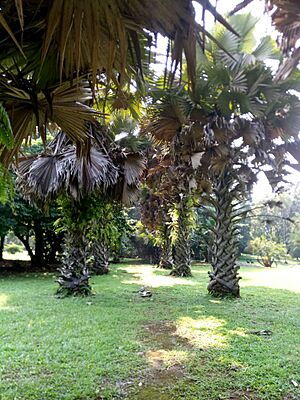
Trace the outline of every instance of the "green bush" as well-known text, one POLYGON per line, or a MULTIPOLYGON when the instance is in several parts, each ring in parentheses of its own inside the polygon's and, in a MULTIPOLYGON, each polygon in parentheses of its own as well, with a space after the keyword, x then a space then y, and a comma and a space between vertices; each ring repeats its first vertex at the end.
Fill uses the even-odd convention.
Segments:
POLYGON ((14 243, 10 243, 5 246, 5 251, 6 251, 11 254, 16 254, 14 253, 22 252, 23 248, 22 245, 21 245, 14 243))

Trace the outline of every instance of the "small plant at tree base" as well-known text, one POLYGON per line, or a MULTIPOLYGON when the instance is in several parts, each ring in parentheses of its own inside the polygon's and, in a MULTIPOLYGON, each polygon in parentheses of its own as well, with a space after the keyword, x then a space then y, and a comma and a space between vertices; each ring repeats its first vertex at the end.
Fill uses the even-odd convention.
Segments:
POLYGON ((287 258, 287 249, 285 245, 268 239, 267 240, 266 236, 261 236, 250 241, 249 244, 248 250, 257 256, 257 260, 262 266, 270 268, 275 263, 282 258, 287 258))

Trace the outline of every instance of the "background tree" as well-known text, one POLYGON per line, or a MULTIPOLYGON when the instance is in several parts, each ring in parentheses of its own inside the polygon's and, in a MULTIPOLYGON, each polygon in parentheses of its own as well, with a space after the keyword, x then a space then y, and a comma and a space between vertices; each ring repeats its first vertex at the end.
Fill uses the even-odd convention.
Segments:
POLYGON ((3 254, 5 239, 8 233, 14 224, 15 220, 14 220, 11 208, 8 204, 4 204, 4 205, 0 203, 0 261, 4 260, 3 259, 3 254))
POLYGON ((275 242, 266 238, 265 236, 261 236, 254 239, 249 242, 249 246, 248 250, 257 256, 257 261, 265 267, 272 267, 273 263, 281 259, 282 258, 286 258, 287 254, 287 250, 285 245, 280 243, 275 242))
POLYGON ((262 236, 266 236, 270 240, 284 244, 288 250, 289 254, 292 255, 292 249, 295 244, 297 228, 297 224, 296 222, 300 214, 300 205, 299 188, 298 186, 292 187, 288 190, 275 196, 271 201, 253 204, 254 210, 250 219, 250 232, 252 239, 262 236))
MULTIPOLYGON (((168 269, 172 269, 173 263, 173 250, 171 234, 171 216, 168 207, 169 205, 163 193, 158 191, 157 185, 154 193, 153 180, 152 181, 152 191, 150 188, 144 187, 141 194, 141 203, 140 207, 141 211, 141 221, 145 230, 148 234, 154 245, 160 247, 160 255, 158 265, 159 268, 168 269)), ((149 183, 149 175, 148 177, 148 185, 149 183)))
POLYGON ((61 251, 61 235, 57 234, 54 226, 55 222, 59 216, 59 212, 54 204, 49 210, 46 215, 30 205, 27 201, 23 200, 17 192, 12 200, 0 206, 1 216, 1 229, 3 245, 5 237, 8 232, 12 232, 22 243, 27 252, 30 257, 32 266, 36 268, 46 268, 47 265, 57 263, 57 258, 61 251))

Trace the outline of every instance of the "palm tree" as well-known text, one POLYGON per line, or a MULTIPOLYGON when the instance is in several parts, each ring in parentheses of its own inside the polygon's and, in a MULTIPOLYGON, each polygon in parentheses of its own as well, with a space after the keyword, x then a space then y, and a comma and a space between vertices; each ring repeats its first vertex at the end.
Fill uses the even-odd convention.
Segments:
MULTIPOLYGON (((0 99, 10 118, 14 135, 14 144, 11 149, 0 142, 0 162, 7 165, 17 153, 23 141, 35 135, 37 129, 40 136, 45 139, 46 129, 61 128, 78 147, 84 146, 89 134, 86 122, 92 122, 99 114, 91 107, 100 89, 107 94, 113 88, 116 103, 126 108, 124 101, 131 90, 133 82, 141 82, 148 71, 149 63, 153 61, 152 49, 155 45, 157 33, 170 39, 169 54, 173 67, 169 77, 171 83, 184 51, 189 68, 190 81, 194 76, 196 42, 202 40, 200 33, 205 33, 205 29, 195 22, 192 0, 170 0, 154 2, 130 0, 126 2, 111 0, 105 2, 98 0, 73 0, 65 2, 59 1, 33 0, 27 1, 25 6, 23 0, 4 0, 1 5, 0 20, 1 47, 0 54, 0 99)), ((208 0, 197 1, 219 21, 232 30, 222 16, 217 13, 208 0)))
MULTIPOLYGON (((279 66, 276 76, 277 80, 285 79, 296 69, 300 59, 300 49, 298 43, 300 36, 300 4, 298 0, 265 0, 267 12, 270 12, 273 23, 276 29, 280 34, 278 38, 279 43, 284 56, 279 66)), ((249 4, 254 0, 244 0, 233 9, 230 13, 231 16, 249 4)))
MULTIPOLYGON (((190 240, 192 205, 192 198, 194 171, 192 165, 190 149, 191 144, 190 139, 190 129, 188 117, 192 109, 191 103, 181 89, 155 91, 162 95, 158 98, 158 102, 148 108, 149 114, 149 122, 143 130, 151 135, 156 146, 150 163, 151 167, 148 171, 146 178, 147 185, 154 190, 161 199, 162 209, 166 210, 166 214, 172 216, 167 226, 171 227, 171 234, 174 257, 173 268, 170 275, 179 276, 191 276, 191 270, 190 240)), ((164 225, 168 221, 162 221, 164 225)))
MULTIPOLYGON (((158 268, 167 269, 172 269, 173 263, 173 248, 171 236, 171 219, 168 208, 169 204, 166 198, 166 193, 159 192, 159 185, 157 180, 156 182, 153 174, 152 177, 151 188, 150 185, 149 173, 148 176, 148 180, 144 186, 140 196, 140 203, 141 221, 146 232, 150 238, 153 238, 153 244, 159 247, 160 250, 159 255, 158 268)), ((159 179, 157 175, 155 179, 159 179)))
MULTIPOLYGON (((228 294, 239 296, 237 255, 238 257, 238 219, 245 216, 245 211, 240 205, 255 181, 257 172, 267 165, 273 169, 267 175, 273 187, 277 187, 285 173, 283 167, 286 161, 284 153, 287 149, 285 145, 279 146, 273 140, 279 137, 284 141, 297 140, 300 119, 294 114, 299 106, 299 100, 288 92, 286 85, 290 87, 288 82, 279 82, 263 64, 265 58, 276 54, 269 39, 264 39, 254 50, 249 47, 251 26, 248 18, 248 33, 244 37, 238 23, 244 16, 235 16, 230 22, 240 34, 240 39, 236 39, 236 44, 230 43, 232 54, 235 54, 234 47, 244 49, 237 57, 237 62, 233 62, 220 50, 213 52, 213 48, 208 45, 208 59, 200 66, 204 75, 198 82, 199 86, 198 91, 208 84, 204 80, 210 81, 209 97, 218 107, 210 117, 210 121, 205 127, 211 153, 209 170, 213 186, 213 195, 209 201, 215 207, 214 219, 213 240, 211 248, 212 258, 212 267, 208 289, 212 294, 221 295, 228 294), (248 50, 243 43, 243 38, 248 47, 248 50), (251 52, 250 59, 246 51, 251 52), (288 107, 288 112, 282 111, 288 107)), ((206 99, 200 95, 197 100, 203 104, 206 99)), ((220 35, 219 40, 224 41, 228 35, 225 31, 225 39, 220 35)))
POLYGON ((88 283, 89 271, 95 270, 99 273, 106 273, 108 257, 107 249, 109 244, 107 236, 113 224, 112 218, 107 218, 108 214, 104 217, 103 213, 107 212, 112 201, 130 202, 134 197, 143 168, 143 157, 137 153, 127 153, 123 150, 109 141, 109 136, 106 128, 98 124, 90 127, 89 155, 88 159, 84 154, 78 154, 76 147, 64 133, 59 133, 40 156, 27 158, 20 162, 17 184, 23 196, 38 205, 46 204, 55 198, 60 197, 63 218, 62 225, 67 231, 64 262, 60 271, 61 275, 58 281, 64 294, 73 294, 78 292, 89 293, 88 283), (104 147, 104 143, 110 144, 110 151, 104 147), (109 219, 111 223, 103 223, 109 219))
POLYGON ((289 93, 294 83, 293 76, 283 82, 276 81, 270 70, 265 66, 262 59, 278 56, 278 51, 269 37, 263 38, 260 44, 254 48, 252 31, 256 21, 250 16, 237 15, 230 19, 230 24, 241 34, 238 38, 232 35, 221 27, 216 27, 214 35, 227 51, 220 50, 211 42, 207 42, 205 55, 200 55, 197 70, 197 77, 193 91, 188 92, 185 87, 174 90, 171 96, 162 96, 150 116, 151 122, 147 129, 158 140, 173 144, 175 150, 178 136, 180 145, 173 153, 174 166, 178 159, 185 164, 185 189, 182 193, 188 193, 189 184, 194 178, 199 194, 204 186, 208 188, 212 184, 215 195, 212 202, 217 210, 217 224, 214 229, 218 243, 212 247, 214 268, 211 276, 212 282, 209 288, 212 292, 222 294, 230 292, 235 295, 239 295, 236 261, 236 242, 233 236, 223 234, 227 228, 232 235, 236 229, 235 224, 234 201, 238 201, 243 193, 247 193, 255 180, 255 176, 262 166, 270 165, 273 170, 266 173, 274 187, 278 184, 284 171, 286 144, 278 145, 273 140, 280 137, 285 141, 292 141, 298 138, 299 117, 296 111, 299 106, 299 99, 289 93), (227 273, 229 282, 220 291, 220 285, 227 273), (234 58, 228 56, 229 51, 234 58))

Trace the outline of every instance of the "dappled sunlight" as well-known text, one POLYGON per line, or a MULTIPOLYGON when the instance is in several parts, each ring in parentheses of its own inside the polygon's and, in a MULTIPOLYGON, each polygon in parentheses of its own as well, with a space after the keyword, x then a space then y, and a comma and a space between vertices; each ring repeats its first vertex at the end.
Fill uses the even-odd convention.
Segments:
POLYGON ((227 340, 219 330, 220 327, 221 329, 224 325, 226 321, 212 317, 203 318, 199 319, 194 319, 190 317, 183 317, 178 319, 176 323, 177 327, 176 334, 177 335, 186 339, 194 346, 198 348, 211 348, 218 347, 218 348, 227 346, 227 340))
POLYGON ((5 251, 4 250, 3 255, 4 260, 13 260, 30 261, 30 258, 27 252, 26 251, 18 252, 17 252, 13 254, 5 251))
POLYGON ((172 350, 159 349, 155 350, 150 350, 146 352, 145 353, 145 357, 147 361, 151 367, 157 368, 163 365, 163 366, 167 368, 170 367, 175 364, 183 364, 188 361, 189 355, 190 354, 186 351, 178 350, 172 350))
POLYGON ((0 292, 0 310, 7 309, 11 308, 8 306, 7 305, 8 298, 9 296, 5 294, 1 294, 0 292))
POLYGON ((131 266, 130 265, 122 268, 124 270, 128 273, 131 274, 133 279, 127 279, 122 281, 122 283, 127 284, 138 284, 142 286, 158 287, 163 286, 188 285, 197 285, 197 282, 190 280, 186 278, 179 278, 168 275, 168 271, 166 271, 166 275, 159 275, 154 273, 158 270, 153 267, 149 265, 143 265, 135 266, 137 265, 131 266))
POLYGON ((266 268, 256 269, 252 271, 241 271, 241 275, 244 279, 241 280, 241 286, 244 287, 255 286, 259 286, 268 287, 274 289, 283 289, 291 291, 296 293, 300 293, 300 267, 299 266, 295 267, 292 267, 287 270, 287 268, 266 268))

